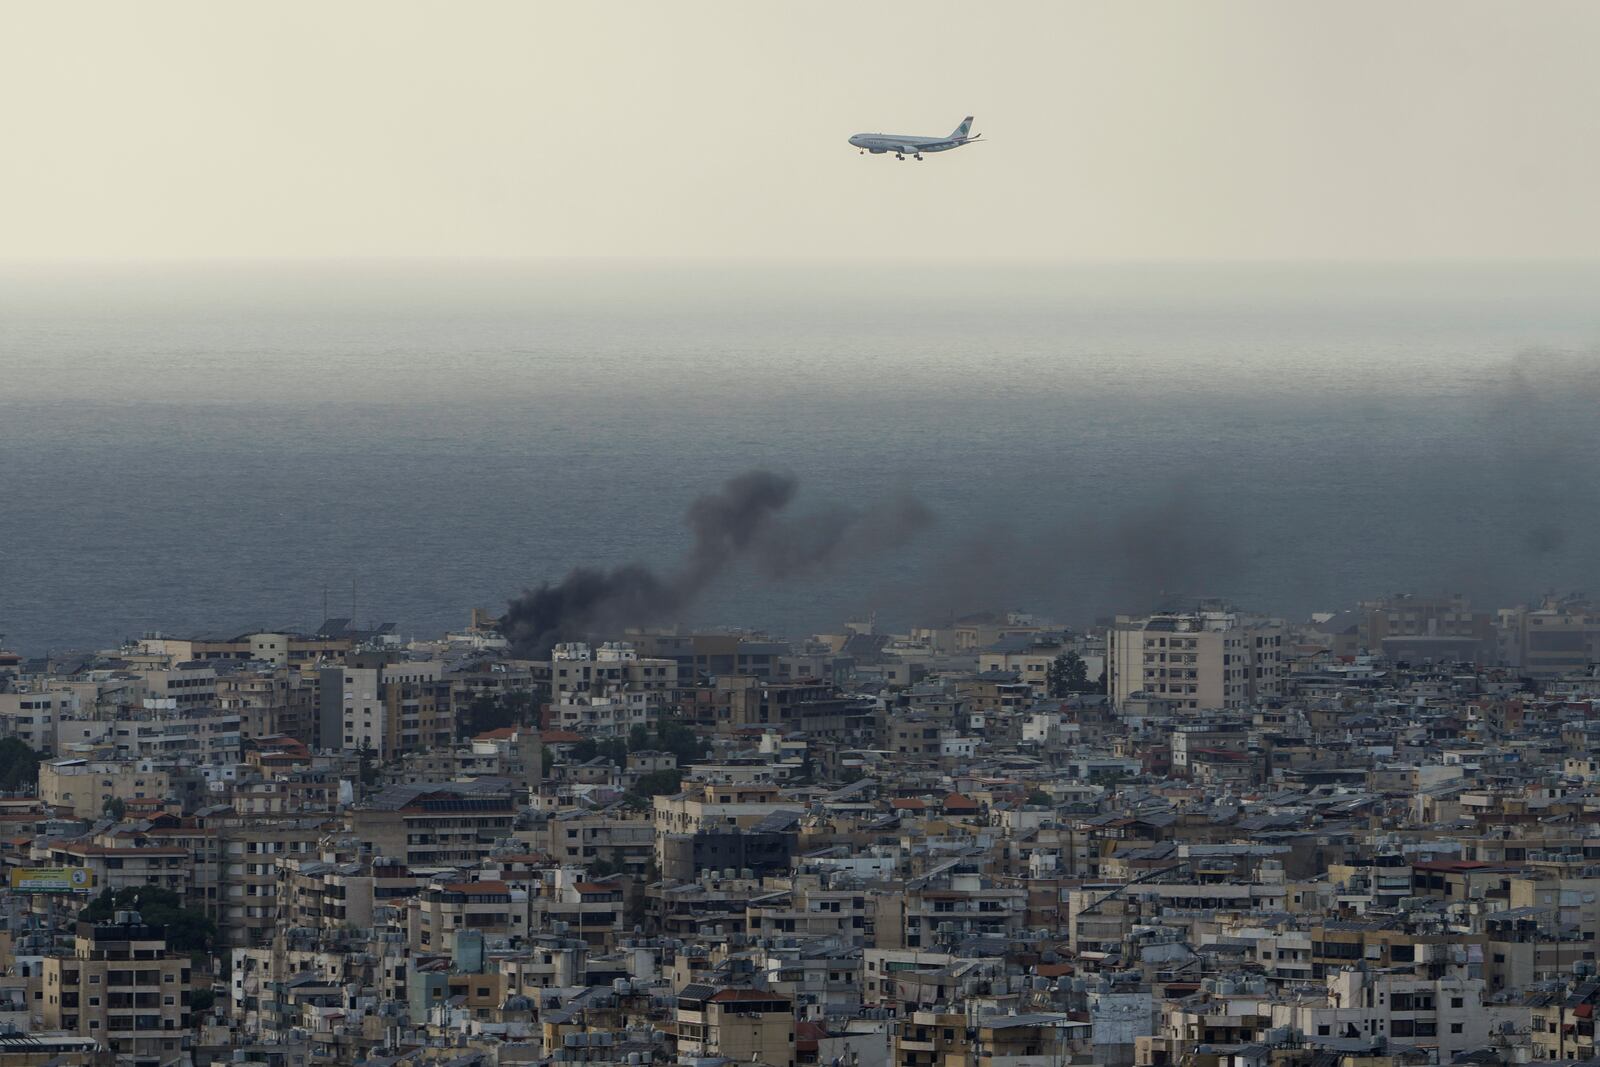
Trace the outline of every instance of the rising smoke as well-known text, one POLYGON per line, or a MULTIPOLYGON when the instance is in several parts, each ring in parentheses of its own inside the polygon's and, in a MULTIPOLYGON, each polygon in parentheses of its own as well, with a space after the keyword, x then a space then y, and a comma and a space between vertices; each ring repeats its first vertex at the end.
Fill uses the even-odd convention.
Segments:
POLYGON ((1149 611, 1168 601, 1222 593, 1243 569, 1239 530, 1186 484, 1174 484, 1159 494, 1111 512, 1084 516, 1038 530, 1026 530, 1007 522, 995 522, 952 545, 914 589, 884 595, 905 598, 924 620, 948 619, 981 609, 1027 606, 1074 612, 1087 618, 1102 611, 1149 611))
POLYGON ((625 626, 663 621, 686 609, 731 563, 746 560, 764 577, 775 580, 801 577, 847 560, 901 546, 932 522, 933 516, 920 502, 906 495, 868 508, 833 507, 796 516, 783 515, 798 487, 794 477, 756 468, 729 479, 718 492, 703 495, 692 503, 684 517, 694 542, 681 567, 664 575, 638 563, 607 570, 587 567, 576 568, 558 583, 547 583, 511 601, 499 624, 517 656, 542 659, 556 642, 586 638, 625 626))

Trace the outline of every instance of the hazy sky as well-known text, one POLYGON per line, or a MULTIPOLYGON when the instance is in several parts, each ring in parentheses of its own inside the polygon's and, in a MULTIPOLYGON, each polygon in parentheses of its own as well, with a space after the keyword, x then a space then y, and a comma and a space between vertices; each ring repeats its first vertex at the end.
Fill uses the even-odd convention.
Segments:
POLYGON ((777 3, 757 2, 168 2, 11 3, 0 9, 1 257, 705 256, 1186 258, 1592 258, 1600 247, 1600 78, 1594 67, 1600 5, 1591 1, 1304 2, 777 3), (944 135, 970 112, 988 143, 916 162, 857 155, 844 140, 860 130, 944 135))

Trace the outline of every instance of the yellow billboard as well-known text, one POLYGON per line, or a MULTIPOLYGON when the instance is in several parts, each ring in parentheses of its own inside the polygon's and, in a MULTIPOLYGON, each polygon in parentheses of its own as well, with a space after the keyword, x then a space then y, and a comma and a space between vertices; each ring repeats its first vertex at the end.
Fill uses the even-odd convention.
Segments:
POLYGON ((10 872, 10 889, 24 892, 63 892, 86 891, 92 888, 94 880, 92 872, 82 867, 58 867, 54 868, 13 868, 10 872))

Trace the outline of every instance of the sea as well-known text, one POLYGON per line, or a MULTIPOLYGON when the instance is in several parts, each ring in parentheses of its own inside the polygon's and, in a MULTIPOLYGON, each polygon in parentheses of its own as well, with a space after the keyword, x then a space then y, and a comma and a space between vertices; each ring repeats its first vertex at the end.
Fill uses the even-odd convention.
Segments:
POLYGON ((1600 590, 1600 264, 1243 264, 587 261, 14 264, 0 270, 0 644, 28 653, 109 647, 151 630, 180 635, 313 628, 327 615, 431 637, 575 567, 641 563, 670 573, 690 546, 684 509, 728 478, 761 467, 798 479, 793 515, 863 509, 910 494, 930 517, 913 535, 776 579, 735 559, 675 623, 801 636, 873 614, 890 629, 987 609, 1027 611, 1069 625, 1203 596, 1293 618, 1391 592, 1462 593, 1490 609, 1565 590, 1600 590))

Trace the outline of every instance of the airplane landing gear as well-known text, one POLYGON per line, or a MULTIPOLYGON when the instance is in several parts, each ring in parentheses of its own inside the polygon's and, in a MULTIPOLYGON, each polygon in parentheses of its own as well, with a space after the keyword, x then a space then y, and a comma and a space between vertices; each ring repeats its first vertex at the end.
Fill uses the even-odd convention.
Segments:
POLYGON ((897 153, 896 156, 897 160, 904 161, 905 155, 897 153))

